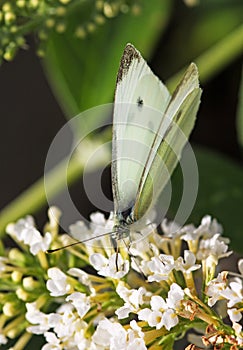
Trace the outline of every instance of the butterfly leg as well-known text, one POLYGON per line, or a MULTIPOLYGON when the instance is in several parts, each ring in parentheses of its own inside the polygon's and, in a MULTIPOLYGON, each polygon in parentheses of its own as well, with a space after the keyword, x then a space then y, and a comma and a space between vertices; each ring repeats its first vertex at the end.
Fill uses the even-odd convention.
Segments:
POLYGON ((137 263, 137 259, 136 256, 133 255, 130 249, 130 246, 132 242, 130 236, 129 237, 129 244, 128 246, 124 239, 123 238, 123 242, 127 249, 127 251, 130 257, 133 261, 137 268, 144 280, 145 282, 147 279, 145 275, 141 269, 138 262, 137 263))
POLYGON ((118 273, 118 258, 119 248, 117 242, 117 238, 111 236, 111 242, 116 254, 115 264, 116 266, 116 270, 118 273))

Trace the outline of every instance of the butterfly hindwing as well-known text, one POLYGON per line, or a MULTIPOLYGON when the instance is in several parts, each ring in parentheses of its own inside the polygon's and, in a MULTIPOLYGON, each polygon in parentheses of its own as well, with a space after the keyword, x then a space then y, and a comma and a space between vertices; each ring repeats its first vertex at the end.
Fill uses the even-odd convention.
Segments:
POLYGON ((167 183, 176 165, 180 158, 183 149, 194 126, 197 112, 200 102, 201 90, 199 86, 197 67, 192 63, 188 68, 182 80, 176 89, 169 103, 164 116, 157 132, 152 149, 149 155, 143 176, 141 178, 134 209, 134 221, 140 219, 146 212, 149 206, 153 207, 159 195, 167 183))

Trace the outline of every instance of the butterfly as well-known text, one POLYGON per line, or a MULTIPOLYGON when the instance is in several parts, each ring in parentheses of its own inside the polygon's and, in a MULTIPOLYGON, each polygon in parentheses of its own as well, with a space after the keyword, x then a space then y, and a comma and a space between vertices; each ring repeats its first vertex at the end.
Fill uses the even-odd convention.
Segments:
MULTIPOLYGON (((193 128, 200 102, 201 92, 199 85, 198 70, 195 64, 190 64, 181 81, 171 96, 165 85, 155 76, 138 50, 131 44, 127 44, 122 55, 116 81, 113 115, 112 158, 111 169, 112 187, 114 206, 114 213, 113 217, 114 225, 112 232, 99 235, 98 238, 109 234, 114 248, 118 252, 118 242, 125 237, 129 237, 131 231, 137 232, 151 221, 154 208, 159 205, 159 197, 180 158, 183 149, 193 128)), ((76 242, 67 246, 79 244, 76 242)), ((87 242, 89 238, 81 242, 87 242)))
POLYGON ((119 238, 129 234, 132 224, 136 227, 138 223, 142 226, 149 217, 150 213, 154 208, 162 191, 167 183, 181 155, 182 151, 193 128, 200 102, 201 90, 199 86, 198 73, 196 65, 192 63, 188 68, 172 96, 170 94, 166 87, 153 73, 139 52, 133 45, 127 44, 123 54, 118 72, 115 94, 113 122, 112 157, 111 171, 112 175, 112 186, 114 205, 114 236, 119 238))

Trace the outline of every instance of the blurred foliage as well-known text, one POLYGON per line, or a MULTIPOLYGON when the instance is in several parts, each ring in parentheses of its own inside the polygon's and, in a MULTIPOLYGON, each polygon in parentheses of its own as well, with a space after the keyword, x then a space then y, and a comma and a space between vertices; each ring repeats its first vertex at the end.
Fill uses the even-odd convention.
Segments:
POLYGON ((238 98, 238 102, 237 121, 237 132, 239 144, 241 148, 242 152, 243 150, 243 65, 242 67, 241 84, 240 86, 238 98))
POLYGON ((165 27, 168 21, 171 10, 171 2, 168 0, 153 0, 153 6, 150 2, 143 0, 137 14, 130 10, 127 14, 121 14, 111 20, 106 22, 92 33, 86 33, 82 40, 73 35, 73 27, 77 27, 81 18, 85 18, 86 14, 90 12, 91 3, 87 3, 86 7, 82 6, 71 14, 69 27, 61 36, 53 31, 48 40, 47 51, 44 62, 47 68, 47 75, 50 80, 59 100, 65 111, 68 117, 75 115, 82 111, 95 106, 113 101, 113 97, 118 67, 121 55, 127 42, 131 42, 143 52, 147 56, 152 49, 165 27))
POLYGON ((201 55, 210 48, 217 44, 217 43, 243 23, 243 2, 240 0, 203 0, 196 6, 189 10, 182 3, 178 3, 180 9, 175 12, 174 17, 172 17, 174 24, 171 29, 170 38, 169 42, 164 42, 164 50, 159 54, 157 59, 160 63, 160 67, 166 66, 166 76, 170 77, 174 73, 180 68, 192 60, 201 55))
POLYGON ((137 2, 128 0, 111 0, 107 1, 101 0, 14 0, 0 0, 0 60, 4 59, 10 61, 14 58, 16 53, 19 48, 26 48, 26 35, 32 33, 37 35, 39 42, 39 47, 36 53, 40 56, 44 56, 45 52, 44 46, 49 37, 50 32, 54 30, 57 33, 61 34, 65 32, 70 23, 70 16, 77 10, 79 11, 88 4, 90 11, 85 13, 85 16, 81 16, 75 27, 72 25, 73 31, 71 35, 82 38, 85 32, 93 31, 96 26, 101 25, 108 19, 116 16, 120 13, 126 13, 131 8, 136 11, 137 2))
MULTIPOLYGON (((243 188, 242 184, 243 178, 243 167, 234 162, 228 158, 204 148, 198 147, 194 147, 199 173, 199 189, 195 205, 188 221, 196 225, 200 223, 202 217, 206 214, 216 218, 223 226, 225 235, 231 238, 231 246, 235 251, 243 253, 242 238, 243 230, 241 221, 243 197, 243 188)), ((170 214, 172 219, 180 203, 183 184, 180 168, 178 167, 173 175, 172 180, 173 196, 171 201, 172 205, 170 209, 170 214)))

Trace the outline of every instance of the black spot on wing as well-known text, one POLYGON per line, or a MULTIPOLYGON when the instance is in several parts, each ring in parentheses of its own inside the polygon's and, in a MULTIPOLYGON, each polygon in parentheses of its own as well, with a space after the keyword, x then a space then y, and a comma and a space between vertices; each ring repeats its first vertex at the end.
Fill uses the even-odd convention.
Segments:
POLYGON ((142 108, 144 104, 144 100, 139 96, 137 100, 137 105, 139 109, 143 109, 142 108))
POLYGON ((133 45, 129 44, 127 44, 124 50, 121 60, 120 65, 117 76, 117 83, 121 82, 124 76, 126 75, 133 60, 136 59, 139 61, 141 58, 140 54, 139 53, 134 47, 133 45))

